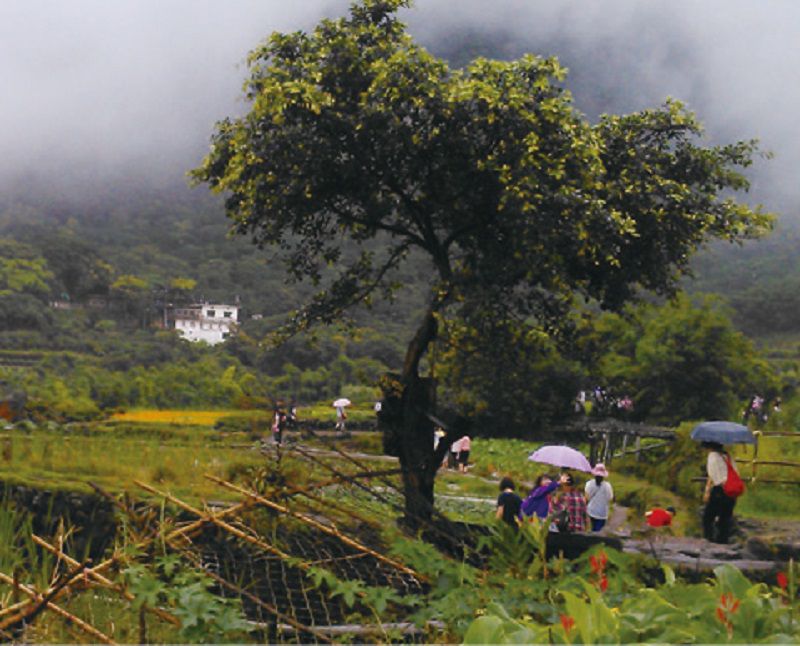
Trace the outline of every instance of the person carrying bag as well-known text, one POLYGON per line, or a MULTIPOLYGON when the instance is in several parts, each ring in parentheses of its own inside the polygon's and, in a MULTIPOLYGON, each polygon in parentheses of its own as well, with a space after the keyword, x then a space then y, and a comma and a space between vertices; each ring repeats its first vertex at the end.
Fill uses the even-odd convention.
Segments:
POLYGON ((744 492, 744 486, 733 459, 724 450, 723 445, 713 442, 703 442, 702 447, 709 449, 706 466, 707 480, 703 500, 705 504, 703 515, 703 525, 704 537, 711 542, 722 543, 727 543, 729 538, 733 513, 737 498, 744 492))

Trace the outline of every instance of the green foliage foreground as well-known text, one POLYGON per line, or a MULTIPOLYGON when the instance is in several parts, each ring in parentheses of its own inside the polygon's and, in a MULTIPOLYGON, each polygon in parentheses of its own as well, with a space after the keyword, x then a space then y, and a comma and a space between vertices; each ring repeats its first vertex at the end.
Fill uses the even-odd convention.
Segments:
POLYGON ((488 603, 485 615, 475 620, 464 635, 465 643, 687 643, 776 643, 797 642, 800 637, 796 615, 796 567, 785 580, 785 587, 751 583, 734 567, 726 565, 715 568, 713 580, 700 584, 689 584, 678 581, 669 567, 664 566, 666 582, 654 588, 640 588, 631 593, 621 593, 617 591, 622 574, 610 579, 604 573, 605 567, 613 567, 617 556, 600 552, 588 558, 592 572, 588 577, 575 576, 551 585, 547 591, 554 604, 544 613, 535 611, 512 614, 500 603, 488 603))
POLYGON ((432 581, 428 594, 399 597, 388 589, 365 586, 357 582, 341 580, 318 568, 309 576, 314 586, 323 586, 331 596, 341 596, 354 613, 354 621, 392 620, 410 616, 418 625, 427 627, 427 638, 438 642, 493 643, 715 643, 800 642, 800 625, 797 620, 797 580, 799 569, 793 563, 775 578, 774 584, 752 583, 735 566, 718 566, 704 583, 689 583, 680 579, 670 567, 640 556, 633 556, 600 546, 572 562, 543 557, 548 526, 529 522, 518 531, 501 524, 479 546, 491 555, 484 570, 445 558, 434 547, 418 541, 399 539, 394 542, 394 553, 432 581))

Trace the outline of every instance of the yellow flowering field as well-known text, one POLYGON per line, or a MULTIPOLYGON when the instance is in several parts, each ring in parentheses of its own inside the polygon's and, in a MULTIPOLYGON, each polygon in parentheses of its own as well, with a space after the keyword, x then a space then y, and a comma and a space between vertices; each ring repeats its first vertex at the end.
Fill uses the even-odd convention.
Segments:
POLYGON ((241 414, 241 411, 216 410, 180 410, 168 409, 164 410, 154 409, 145 409, 143 410, 133 410, 115 414, 110 418, 115 421, 120 421, 144 423, 161 423, 183 425, 212 426, 221 418, 233 414, 241 414))

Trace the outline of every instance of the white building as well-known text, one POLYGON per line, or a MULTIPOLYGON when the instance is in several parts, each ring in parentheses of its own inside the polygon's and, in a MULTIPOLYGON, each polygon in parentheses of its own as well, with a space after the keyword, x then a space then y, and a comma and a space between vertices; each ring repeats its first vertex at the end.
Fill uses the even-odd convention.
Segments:
POLYGON ((238 320, 239 307, 225 304, 212 304, 205 302, 182 307, 175 307, 172 312, 174 327, 183 337, 192 342, 203 341, 211 345, 217 344, 222 342, 234 333, 238 320))

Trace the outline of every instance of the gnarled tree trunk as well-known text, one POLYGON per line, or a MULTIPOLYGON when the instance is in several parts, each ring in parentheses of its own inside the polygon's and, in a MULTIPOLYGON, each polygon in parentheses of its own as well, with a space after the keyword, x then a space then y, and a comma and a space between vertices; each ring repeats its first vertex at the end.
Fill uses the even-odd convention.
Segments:
POLYGON ((429 521, 433 513, 434 493, 434 480, 439 463, 434 459, 433 442, 434 425, 428 415, 434 411, 436 403, 436 384, 433 378, 419 377, 419 362, 436 335, 435 305, 432 304, 408 348, 402 373, 398 375, 387 375, 382 385, 384 403, 379 420, 384 432, 384 447, 386 452, 398 456, 401 464, 405 499, 405 521, 413 529, 429 521))

